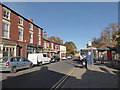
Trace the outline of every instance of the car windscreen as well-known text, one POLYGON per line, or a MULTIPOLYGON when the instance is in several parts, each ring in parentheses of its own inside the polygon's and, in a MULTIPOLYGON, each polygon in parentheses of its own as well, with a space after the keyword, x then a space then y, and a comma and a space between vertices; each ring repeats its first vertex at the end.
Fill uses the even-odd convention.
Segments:
POLYGON ((3 63, 7 62, 8 58, 6 57, 2 57, 4 58, 0 58, 0 63, 3 63))

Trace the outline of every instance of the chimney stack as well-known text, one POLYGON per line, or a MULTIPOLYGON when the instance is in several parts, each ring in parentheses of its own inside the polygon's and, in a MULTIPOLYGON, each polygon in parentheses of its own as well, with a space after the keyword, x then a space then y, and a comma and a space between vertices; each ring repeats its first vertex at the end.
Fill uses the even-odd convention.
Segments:
POLYGON ((33 19, 31 18, 28 20, 31 22, 33 22, 33 19))
POLYGON ((43 37, 47 39, 47 34, 43 34, 43 37))

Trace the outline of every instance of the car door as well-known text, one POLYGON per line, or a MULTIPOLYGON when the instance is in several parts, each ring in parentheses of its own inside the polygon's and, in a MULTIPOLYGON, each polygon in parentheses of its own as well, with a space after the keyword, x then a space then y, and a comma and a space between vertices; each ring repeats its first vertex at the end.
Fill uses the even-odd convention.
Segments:
POLYGON ((43 63, 47 63, 48 62, 47 58, 47 54, 43 54, 43 63))
POLYGON ((49 55, 47 55, 47 62, 50 63, 50 59, 51 60, 49 55))
POLYGON ((14 65, 17 69, 21 69, 22 66, 21 59, 20 57, 15 57, 11 58, 11 64, 10 62, 11 67, 14 67, 14 65))
POLYGON ((30 62, 27 58, 23 57, 22 58, 24 68, 26 68, 30 66, 30 62))

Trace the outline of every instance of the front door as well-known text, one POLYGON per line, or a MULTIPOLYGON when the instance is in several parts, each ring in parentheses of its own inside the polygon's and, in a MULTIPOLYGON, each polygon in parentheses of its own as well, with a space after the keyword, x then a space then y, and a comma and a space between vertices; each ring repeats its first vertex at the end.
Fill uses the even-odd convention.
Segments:
POLYGON ((107 51, 107 60, 112 60, 112 51, 107 51))
POLYGON ((22 47, 18 45, 17 46, 17 56, 22 56, 22 47))

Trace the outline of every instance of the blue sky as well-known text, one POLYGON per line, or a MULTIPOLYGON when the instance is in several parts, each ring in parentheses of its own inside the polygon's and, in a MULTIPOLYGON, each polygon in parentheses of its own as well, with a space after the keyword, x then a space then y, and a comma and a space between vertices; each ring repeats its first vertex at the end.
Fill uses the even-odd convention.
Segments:
POLYGON ((85 48, 88 41, 91 40, 92 40, 93 37, 99 37, 102 30, 104 30, 109 24, 118 22, 118 3, 116 2, 25 2, 10 2, 8 3, 3 3, 24 17, 28 19, 31 18, 33 18, 33 22, 43 28, 43 30, 47 32, 48 37, 53 36, 57 36, 61 38, 64 42, 69 41, 73 41, 76 45, 79 51, 80 48, 85 48))

